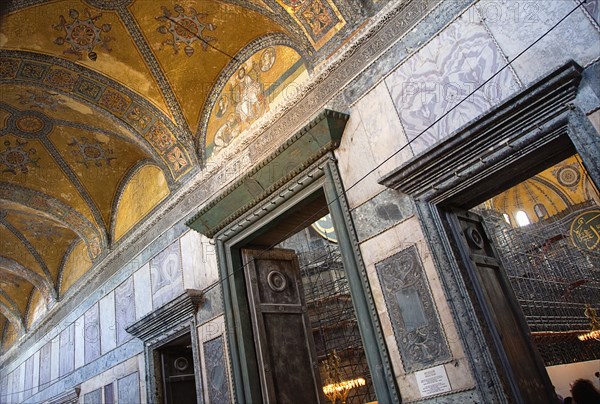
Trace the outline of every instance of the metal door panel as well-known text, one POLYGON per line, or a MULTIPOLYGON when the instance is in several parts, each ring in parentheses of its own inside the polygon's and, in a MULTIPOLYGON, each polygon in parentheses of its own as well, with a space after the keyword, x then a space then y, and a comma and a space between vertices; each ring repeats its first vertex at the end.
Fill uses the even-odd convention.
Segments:
POLYGON ((323 402, 321 390, 322 385, 318 368, 311 326, 304 300, 298 260, 293 250, 275 249, 267 251, 259 250, 243 249, 242 253, 255 340, 264 403, 314 403, 323 402))
POLYGON ((478 300, 492 336, 498 357, 512 393, 517 402, 528 403, 549 403, 557 401, 542 362, 531 340, 529 331, 519 305, 504 271, 499 261, 495 250, 487 235, 482 219, 477 215, 471 212, 455 211, 449 215, 453 228, 460 243, 461 251, 478 300))

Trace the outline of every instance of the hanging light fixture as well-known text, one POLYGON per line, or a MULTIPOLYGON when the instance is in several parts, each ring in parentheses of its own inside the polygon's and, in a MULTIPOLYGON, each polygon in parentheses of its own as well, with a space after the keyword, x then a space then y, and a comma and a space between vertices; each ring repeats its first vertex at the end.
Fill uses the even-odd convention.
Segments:
POLYGON ((592 339, 596 339, 594 340, 600 341, 600 321, 597 316, 596 309, 593 308, 588 304, 585 305, 584 315, 590 319, 591 331, 578 335, 578 339, 581 341, 586 341, 592 339))

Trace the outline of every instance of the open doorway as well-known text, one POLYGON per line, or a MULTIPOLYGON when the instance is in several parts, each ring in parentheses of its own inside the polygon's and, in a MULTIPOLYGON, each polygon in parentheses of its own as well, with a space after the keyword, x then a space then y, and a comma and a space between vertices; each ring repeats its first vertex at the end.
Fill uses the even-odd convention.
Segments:
POLYGON ((155 357, 158 356, 160 367, 160 387, 162 391, 162 402, 165 404, 196 403, 196 385, 191 335, 188 333, 161 346, 155 350, 155 357))
MULTIPOLYGON (((505 368, 505 383, 518 402, 550 402, 554 396, 553 386, 559 386, 559 391, 568 395, 568 383, 573 380, 550 380, 545 367, 600 359, 600 350, 596 341, 583 338, 599 323, 594 311, 599 310, 600 282, 600 195, 588 175, 578 155, 572 155, 475 206, 468 211, 454 210, 449 217, 460 245, 465 265, 489 328, 490 339, 494 342, 496 362, 505 368)), ((593 372, 587 378, 594 379, 593 372)))
POLYGON ((546 367, 569 365, 570 377, 562 377, 556 372, 550 372, 552 383, 561 395, 569 395, 568 385, 576 374, 598 383, 594 372, 600 371, 600 345, 589 332, 599 324, 596 310, 600 310, 600 194, 589 177, 578 155, 573 155, 489 199, 471 210, 482 217, 488 234, 495 247, 500 261, 525 318, 534 343, 546 367), (588 370, 589 361, 597 361, 588 370))
POLYGON ((344 266, 336 235, 323 192, 319 191, 281 217, 242 246, 240 251, 245 273, 249 309, 251 316, 262 393, 264 402, 331 402, 364 403, 376 400, 375 392, 344 266))

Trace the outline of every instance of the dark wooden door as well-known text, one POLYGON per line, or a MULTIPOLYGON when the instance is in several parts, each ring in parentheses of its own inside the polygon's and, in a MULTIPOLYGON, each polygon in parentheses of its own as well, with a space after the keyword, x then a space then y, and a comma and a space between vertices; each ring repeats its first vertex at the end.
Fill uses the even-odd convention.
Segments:
POLYGON ((191 404, 197 402, 195 384, 195 378, 193 357, 191 348, 183 347, 171 347, 163 349, 161 353, 163 375, 164 379, 165 395, 164 400, 165 404, 191 404))
POLYGON ((530 332, 518 302, 513 292, 508 279, 498 259, 497 252, 488 237, 481 218, 473 212, 455 211, 449 215, 456 235, 460 242, 460 247, 473 287, 493 341, 499 370, 504 376, 515 401, 521 403, 556 403, 556 396, 542 361, 531 339, 530 332))
POLYGON ((300 404, 324 402, 322 398, 322 387, 309 317, 306 309, 298 261, 293 250, 276 249, 267 251, 261 250, 243 249, 242 254, 255 341, 263 398, 265 403, 296 403, 300 404))

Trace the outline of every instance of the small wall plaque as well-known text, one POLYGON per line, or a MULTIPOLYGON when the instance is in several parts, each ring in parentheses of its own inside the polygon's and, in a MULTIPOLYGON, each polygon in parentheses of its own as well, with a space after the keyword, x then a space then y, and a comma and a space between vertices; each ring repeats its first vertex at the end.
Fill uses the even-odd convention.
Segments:
POLYGON ((426 397, 451 391, 451 387, 445 369, 443 365, 440 365, 433 368, 423 370, 415 373, 416 378, 421 397, 426 397))

